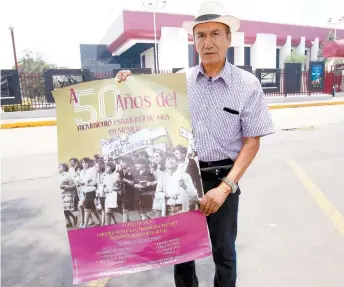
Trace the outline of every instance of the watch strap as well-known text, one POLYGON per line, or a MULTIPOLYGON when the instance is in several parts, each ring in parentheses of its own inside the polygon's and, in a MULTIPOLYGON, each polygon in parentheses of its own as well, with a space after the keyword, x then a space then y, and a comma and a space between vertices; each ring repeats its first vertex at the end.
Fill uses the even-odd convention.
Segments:
POLYGON ((224 177, 220 180, 222 181, 231 187, 232 191, 230 192, 234 194, 237 190, 237 188, 238 186, 227 178, 225 177, 224 177))

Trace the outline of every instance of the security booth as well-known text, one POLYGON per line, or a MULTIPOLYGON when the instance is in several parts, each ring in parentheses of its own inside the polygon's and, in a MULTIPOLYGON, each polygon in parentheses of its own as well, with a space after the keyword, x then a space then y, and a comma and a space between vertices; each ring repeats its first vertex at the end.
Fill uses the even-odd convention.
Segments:
POLYGON ((344 72, 343 63, 337 64, 335 64, 335 60, 340 59, 344 59, 344 39, 342 40, 337 40, 328 42, 326 46, 324 47, 323 52, 323 56, 328 59, 332 60, 333 64, 331 66, 331 72, 333 75, 333 95, 335 95, 335 92, 340 92, 344 91, 343 82, 344 72))

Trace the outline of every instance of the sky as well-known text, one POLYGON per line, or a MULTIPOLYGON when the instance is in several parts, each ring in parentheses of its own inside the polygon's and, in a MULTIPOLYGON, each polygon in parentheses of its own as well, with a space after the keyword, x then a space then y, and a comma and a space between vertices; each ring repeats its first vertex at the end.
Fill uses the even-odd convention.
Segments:
MULTIPOLYGON (((11 36, 8 26, 13 25, 16 45, 17 57, 21 58, 24 49, 28 49, 36 53, 40 53, 47 62, 71 68, 81 68, 79 44, 98 44, 105 34, 111 24, 123 9, 140 10, 145 11, 141 0, 101 0, 97 1, 83 0, 61 0, 57 1, 45 0, 12 0, 10 1, 2 1, 0 8, 0 69, 10 69, 14 64, 11 36)), ((344 7, 343 0, 266 0, 262 1, 254 0, 227 0, 225 5, 228 12, 244 20, 249 20, 328 27, 327 21, 329 17, 337 19, 344 15, 344 7), (337 12, 342 11, 342 15, 337 12)), ((167 0, 167 6, 161 12, 195 15, 201 0, 167 0)))

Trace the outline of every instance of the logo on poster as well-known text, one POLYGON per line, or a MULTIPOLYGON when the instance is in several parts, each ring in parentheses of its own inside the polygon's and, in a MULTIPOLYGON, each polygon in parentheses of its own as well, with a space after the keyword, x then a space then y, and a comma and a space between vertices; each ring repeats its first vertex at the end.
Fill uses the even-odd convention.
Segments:
POLYGON ((75 121, 77 125, 86 125, 92 123, 99 122, 97 121, 103 122, 111 120, 118 120, 122 118, 122 107, 118 103, 117 99, 120 95, 119 89, 114 85, 105 85, 99 92, 97 97, 98 101, 98 106, 99 108, 97 112, 96 108, 92 105, 88 104, 83 104, 84 100, 88 97, 95 95, 94 89, 75 90, 77 100, 73 100, 74 106, 74 111, 77 115, 77 113, 88 113, 89 115, 88 119, 84 120, 80 117, 76 117, 75 121), (105 93, 110 92, 111 95, 115 104, 115 110, 114 115, 110 116, 106 114, 105 103, 105 93))
POLYGON ((76 90, 74 99, 73 101, 75 114, 80 113, 88 113, 87 121, 83 119, 86 117, 76 117, 75 121, 78 126, 87 125, 95 123, 108 123, 122 119, 123 111, 131 109, 151 108, 155 102, 156 107, 162 108, 178 106, 176 92, 166 93, 161 92, 155 96, 153 100, 147 95, 143 96, 126 94, 122 96, 118 88, 114 85, 106 85, 101 88, 97 95, 98 103, 98 111, 93 105, 84 103, 87 98, 94 95, 95 93, 94 89, 76 90), (105 93, 107 95, 107 99, 114 103, 114 111, 112 115, 108 115, 106 112, 105 93))

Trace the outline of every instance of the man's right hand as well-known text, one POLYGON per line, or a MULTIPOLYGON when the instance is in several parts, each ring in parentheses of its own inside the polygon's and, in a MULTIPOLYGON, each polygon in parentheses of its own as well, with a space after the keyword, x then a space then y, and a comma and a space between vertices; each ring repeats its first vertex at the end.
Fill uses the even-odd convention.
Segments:
POLYGON ((132 75, 132 72, 129 70, 123 70, 119 71, 116 75, 116 78, 120 79, 119 80, 119 82, 125 81, 127 77, 132 75))

